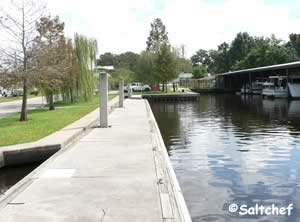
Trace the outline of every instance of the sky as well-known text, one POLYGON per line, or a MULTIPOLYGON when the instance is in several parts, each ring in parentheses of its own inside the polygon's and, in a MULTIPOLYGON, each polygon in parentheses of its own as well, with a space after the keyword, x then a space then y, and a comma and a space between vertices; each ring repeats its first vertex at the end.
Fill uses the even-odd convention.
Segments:
POLYGON ((77 32, 98 39, 99 53, 110 52, 117 54, 122 52, 131 51, 139 53, 146 48, 146 41, 150 31, 150 23, 156 18, 161 18, 166 27, 171 45, 176 46, 185 45, 188 58, 199 49, 216 49, 218 45, 225 41, 230 43, 238 32, 245 31, 252 35, 265 36, 269 36, 273 33, 277 37, 287 41, 289 33, 300 33, 300 0, 72 0, 46 0, 48 9, 52 16, 57 15, 65 22, 66 26, 65 30, 67 35, 71 37, 77 32))

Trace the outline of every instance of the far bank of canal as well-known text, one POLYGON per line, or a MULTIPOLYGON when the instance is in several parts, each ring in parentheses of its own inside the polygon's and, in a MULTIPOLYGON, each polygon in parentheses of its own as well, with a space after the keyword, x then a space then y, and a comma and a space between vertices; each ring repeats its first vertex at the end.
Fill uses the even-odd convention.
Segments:
POLYGON ((200 97, 199 101, 190 102, 152 102, 151 107, 159 126, 180 184, 191 215, 194 222, 199 221, 232 221, 236 222, 245 221, 249 222, 260 221, 299 221, 300 215, 300 101, 274 100, 264 100, 259 96, 247 97, 232 95, 208 95, 200 97), (228 206, 233 203, 254 206, 256 203, 267 206, 273 203, 279 206, 287 206, 291 203, 295 204, 291 216, 246 216, 242 217, 228 212, 228 206))

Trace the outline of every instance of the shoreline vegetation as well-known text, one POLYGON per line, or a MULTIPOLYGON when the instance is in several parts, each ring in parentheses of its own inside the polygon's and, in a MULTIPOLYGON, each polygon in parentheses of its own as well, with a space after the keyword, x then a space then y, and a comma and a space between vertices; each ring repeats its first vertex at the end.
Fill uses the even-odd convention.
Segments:
MULTIPOLYGON (((57 108, 54 110, 49 112, 47 106, 42 108, 29 111, 29 120, 26 122, 22 122, 18 121, 19 113, 12 114, 8 116, 4 117, 0 119, 0 147, 12 145, 32 142, 43 138, 53 133, 78 120, 82 117, 95 110, 99 105, 99 96, 93 96, 91 100, 86 102, 82 101, 74 103, 68 103, 56 102, 55 107, 57 108)), ((113 99, 118 94, 109 95, 109 100, 113 99)))

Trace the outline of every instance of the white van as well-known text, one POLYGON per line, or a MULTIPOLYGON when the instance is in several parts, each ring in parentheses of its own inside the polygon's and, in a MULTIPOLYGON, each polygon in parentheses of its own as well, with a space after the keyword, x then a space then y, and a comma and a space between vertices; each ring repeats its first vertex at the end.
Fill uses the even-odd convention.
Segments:
POLYGON ((130 87, 132 90, 133 91, 150 91, 151 89, 152 88, 148 85, 143 85, 143 84, 139 82, 135 82, 131 84, 130 87))

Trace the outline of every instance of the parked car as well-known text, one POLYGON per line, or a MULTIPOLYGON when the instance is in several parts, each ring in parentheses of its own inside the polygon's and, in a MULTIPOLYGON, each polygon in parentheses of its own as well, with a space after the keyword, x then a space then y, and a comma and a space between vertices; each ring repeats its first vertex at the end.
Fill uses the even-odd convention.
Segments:
MULTIPOLYGON (((151 89, 152 88, 148 85, 143 85, 143 84, 139 82, 135 82, 131 84, 130 83, 130 87, 134 93, 134 91, 150 91, 151 89)), ((126 86, 124 90, 127 91, 127 87, 126 86)))
POLYGON ((11 91, 4 89, 2 89, 1 91, 0 89, 0 93, 2 97, 6 97, 11 96, 11 91))
POLYGON ((11 95, 14 96, 12 97, 23 96, 23 89, 19 88, 17 89, 12 89, 11 91, 11 95))
POLYGON ((0 89, 0 94, 4 97, 12 97, 23 96, 23 89, 2 89, 1 91, 0 89))

